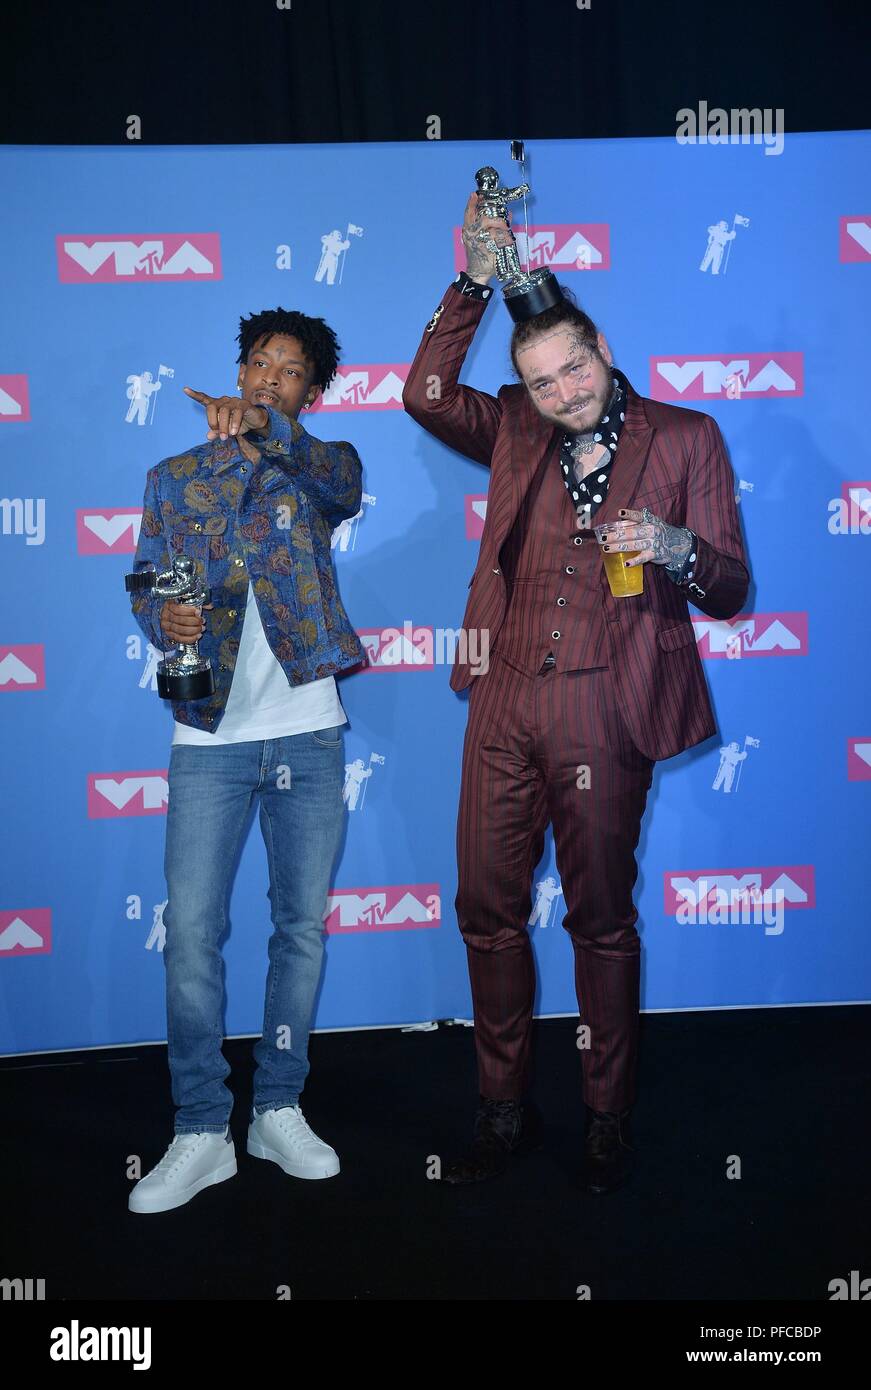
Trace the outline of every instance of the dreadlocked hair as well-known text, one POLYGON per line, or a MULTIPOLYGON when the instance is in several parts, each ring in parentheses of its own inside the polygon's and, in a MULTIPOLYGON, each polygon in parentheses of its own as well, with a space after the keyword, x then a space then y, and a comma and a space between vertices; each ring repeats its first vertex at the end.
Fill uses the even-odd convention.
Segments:
POLYGON ((591 318, 577 306, 573 292, 559 284, 561 299, 558 303, 530 319, 517 323, 513 329, 510 347, 512 365, 517 376, 523 380, 517 365, 517 353, 533 340, 561 326, 573 327, 586 348, 594 355, 599 356, 597 339, 599 330, 591 318))
POLYGON ((275 334, 293 337, 299 341, 304 356, 313 370, 313 383, 323 390, 327 388, 336 373, 340 348, 336 335, 323 319, 310 317, 300 312, 279 307, 240 319, 240 331, 237 337, 240 349, 237 361, 246 365, 251 349, 262 345, 275 334))

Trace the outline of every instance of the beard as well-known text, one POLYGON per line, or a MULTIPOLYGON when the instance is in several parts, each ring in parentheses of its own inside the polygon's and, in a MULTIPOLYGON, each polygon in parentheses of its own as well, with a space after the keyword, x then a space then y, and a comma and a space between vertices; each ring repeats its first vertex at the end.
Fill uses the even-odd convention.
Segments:
POLYGON ((590 394, 581 397, 556 416, 556 421, 568 434, 586 434, 596 430, 607 412, 608 407, 613 395, 613 383, 609 380, 600 395, 590 394), (572 413, 579 406, 589 407, 582 412, 572 413))

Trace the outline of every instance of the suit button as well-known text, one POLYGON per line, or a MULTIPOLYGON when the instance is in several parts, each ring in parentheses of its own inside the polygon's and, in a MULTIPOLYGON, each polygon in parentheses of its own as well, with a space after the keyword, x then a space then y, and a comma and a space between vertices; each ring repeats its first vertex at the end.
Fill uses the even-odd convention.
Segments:
POLYGON ((236 558, 234 561, 234 565, 240 566, 244 565, 244 561, 240 558, 236 558))
POLYGON ((558 631, 553 631, 551 635, 553 640, 559 640, 562 634, 558 631))
POLYGON ((565 572, 568 574, 572 574, 576 571, 575 570, 573 566, 567 566, 565 572))
POLYGON ((566 600, 563 596, 557 599, 557 606, 566 606, 566 600))
POLYGON ((231 618, 235 618, 237 615, 237 610, 233 609, 228 609, 228 616, 231 618))
POLYGON ((203 529, 201 523, 196 522, 193 529, 197 532, 199 532, 203 529))

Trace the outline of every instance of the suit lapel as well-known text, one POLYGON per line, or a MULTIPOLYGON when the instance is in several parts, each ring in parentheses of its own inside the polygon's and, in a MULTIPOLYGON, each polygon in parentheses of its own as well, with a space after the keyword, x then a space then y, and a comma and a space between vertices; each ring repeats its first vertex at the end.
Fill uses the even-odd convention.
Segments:
POLYGON ((509 534, 537 470, 545 454, 552 456, 558 449, 562 432, 557 426, 549 427, 529 401, 528 394, 524 387, 519 426, 512 436, 510 448, 509 467, 510 488, 506 488, 504 494, 505 500, 494 516, 493 546, 497 556, 509 534))
POLYGON ((648 422, 641 397, 629 387, 626 415, 614 459, 608 493, 595 515, 594 524, 598 526, 604 522, 615 520, 620 509, 626 508, 637 489, 641 479, 655 430, 648 422))

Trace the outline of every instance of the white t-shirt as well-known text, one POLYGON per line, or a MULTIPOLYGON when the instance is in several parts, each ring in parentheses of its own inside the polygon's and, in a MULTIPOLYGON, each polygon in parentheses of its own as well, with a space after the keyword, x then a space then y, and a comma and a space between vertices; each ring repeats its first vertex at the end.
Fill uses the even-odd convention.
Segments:
POLYGON ((186 743, 204 745, 272 739, 342 725, 348 721, 339 699, 335 678, 331 676, 292 688, 281 665, 271 650, 264 631, 252 585, 249 579, 247 604, 238 654, 227 704, 219 728, 213 733, 193 728, 175 721, 172 744, 186 743))

